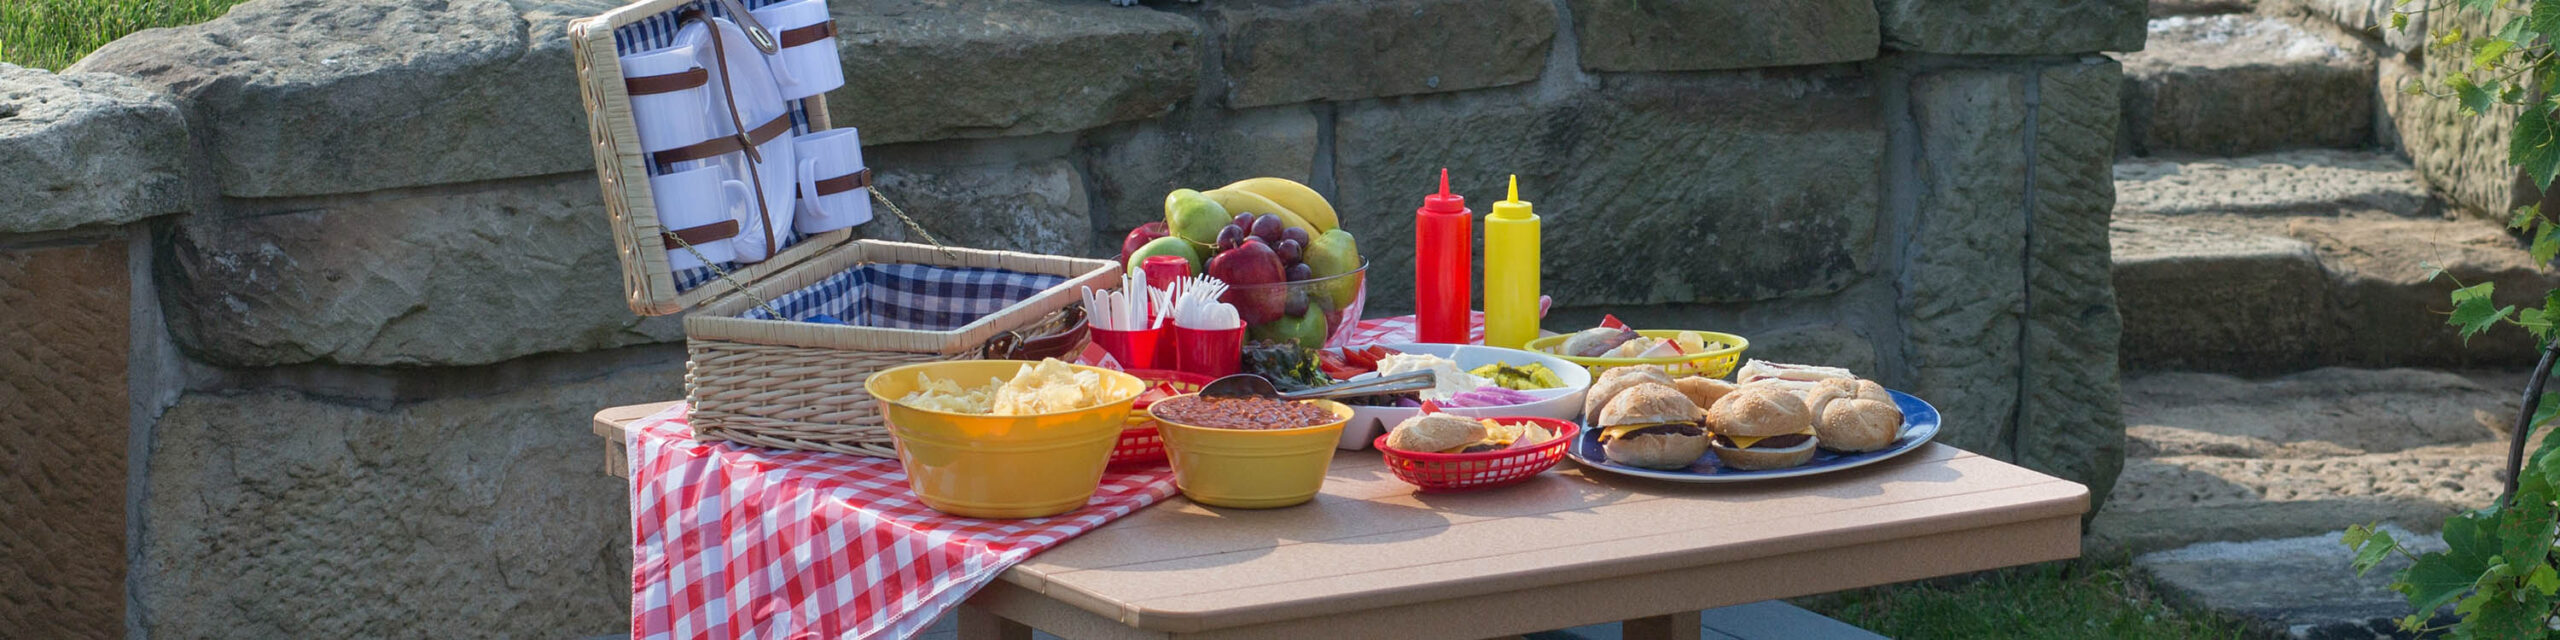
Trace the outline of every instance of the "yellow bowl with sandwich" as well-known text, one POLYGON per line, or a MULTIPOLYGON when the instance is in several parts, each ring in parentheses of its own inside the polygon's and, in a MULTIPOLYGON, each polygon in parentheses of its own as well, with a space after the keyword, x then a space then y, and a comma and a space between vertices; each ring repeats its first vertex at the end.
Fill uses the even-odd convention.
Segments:
POLYGON ((1308 502, 1320 491, 1343 427, 1353 414, 1348 406, 1329 400, 1276 401, 1294 404, 1302 419, 1284 422, 1277 419, 1251 428, 1239 428, 1240 419, 1209 413, 1198 394, 1187 394, 1151 403, 1149 413, 1155 417, 1174 471, 1177 487, 1192 501, 1207 505, 1236 508, 1280 508, 1308 502))
POLYGON ((980 518, 1036 518, 1074 511, 1084 505, 1095 492, 1134 399, 1146 386, 1138 378, 1116 371, 1055 361, 980 360, 914 364, 879 371, 866 380, 865 388, 882 406, 912 491, 931 508, 953 515, 980 518))

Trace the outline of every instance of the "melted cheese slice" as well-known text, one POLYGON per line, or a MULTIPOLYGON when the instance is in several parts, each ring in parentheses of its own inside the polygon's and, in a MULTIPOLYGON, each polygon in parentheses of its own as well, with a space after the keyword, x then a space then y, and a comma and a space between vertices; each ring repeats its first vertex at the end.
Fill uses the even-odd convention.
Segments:
MULTIPOLYGON (((1758 442, 1765 439, 1778 436, 1742 436, 1724 435, 1725 438, 1732 441, 1736 448, 1748 449, 1758 442)), ((1814 431, 1810 428, 1799 432, 1779 435, 1814 435, 1814 431)))
POLYGON ((1666 422, 1657 422, 1653 423, 1642 423, 1621 425, 1603 428, 1598 438, 1599 442, 1605 443, 1619 438, 1633 431, 1651 427, 1668 425, 1685 424, 1690 423, 1666 422))

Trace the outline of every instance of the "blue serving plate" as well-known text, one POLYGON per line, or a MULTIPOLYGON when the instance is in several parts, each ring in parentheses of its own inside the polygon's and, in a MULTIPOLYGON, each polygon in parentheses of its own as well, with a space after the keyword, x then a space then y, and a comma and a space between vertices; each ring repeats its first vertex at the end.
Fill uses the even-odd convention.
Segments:
POLYGON ((1684 469, 1665 470, 1634 467, 1608 462, 1597 439, 1601 430, 1586 427, 1566 452, 1570 458, 1587 468, 1625 475, 1680 482, 1705 483, 1742 482, 1806 476, 1858 467, 1896 457, 1927 444, 1939 431, 1940 415, 1934 407, 1915 397, 1899 391, 1888 390, 1904 416, 1904 422, 1893 445, 1881 450, 1859 453, 1841 453, 1820 449, 1807 464, 1786 469, 1747 471, 1722 468, 1715 453, 1710 451, 1684 469))

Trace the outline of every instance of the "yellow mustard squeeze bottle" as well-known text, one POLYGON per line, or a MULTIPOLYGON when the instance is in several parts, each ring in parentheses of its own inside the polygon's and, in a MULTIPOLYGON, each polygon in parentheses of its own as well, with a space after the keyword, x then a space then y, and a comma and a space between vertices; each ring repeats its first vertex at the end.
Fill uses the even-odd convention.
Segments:
POLYGON ((1540 331, 1541 244, 1540 219, 1532 210, 1532 203, 1518 199, 1517 176, 1510 176, 1508 199, 1494 203, 1484 222, 1485 256, 1483 289, 1485 314, 1484 345, 1518 349, 1537 337, 1540 331))

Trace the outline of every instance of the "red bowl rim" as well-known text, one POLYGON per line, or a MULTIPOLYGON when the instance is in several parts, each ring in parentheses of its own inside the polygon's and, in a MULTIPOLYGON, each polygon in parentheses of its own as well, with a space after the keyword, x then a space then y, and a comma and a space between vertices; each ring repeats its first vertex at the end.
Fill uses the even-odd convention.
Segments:
POLYGON ((1576 422, 1552 418, 1527 416, 1491 416, 1477 420, 1494 420, 1499 422, 1526 421, 1559 428, 1557 437, 1529 449, 1507 449, 1470 453, 1417 452, 1398 449, 1387 446, 1387 434, 1381 434, 1372 443, 1375 448, 1387 454, 1427 462, 1450 462, 1492 460, 1530 453, 1543 453, 1550 449, 1564 447, 1580 434, 1582 427, 1576 422))

